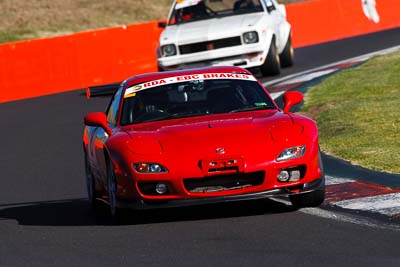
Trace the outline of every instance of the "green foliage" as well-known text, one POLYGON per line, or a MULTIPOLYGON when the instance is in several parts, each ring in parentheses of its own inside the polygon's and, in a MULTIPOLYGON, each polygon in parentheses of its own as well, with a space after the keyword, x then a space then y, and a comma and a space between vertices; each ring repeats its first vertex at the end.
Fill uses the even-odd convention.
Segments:
POLYGON ((33 34, 33 32, 28 30, 25 30, 23 31, 12 32, 8 31, 0 31, 0 43, 12 42, 17 41, 24 39, 23 36, 25 36, 33 34))
POLYGON ((305 98, 305 104, 303 111, 309 114, 317 121, 320 134, 320 144, 323 151, 362 166, 376 170, 396 173, 400 173, 400 90, 400 52, 377 57, 358 67, 346 70, 328 78, 320 84, 310 89, 305 98))

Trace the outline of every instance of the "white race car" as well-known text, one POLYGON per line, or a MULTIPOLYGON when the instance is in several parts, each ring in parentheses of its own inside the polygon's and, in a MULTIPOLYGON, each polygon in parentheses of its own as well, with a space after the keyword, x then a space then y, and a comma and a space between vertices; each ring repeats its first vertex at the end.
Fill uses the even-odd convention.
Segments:
POLYGON ((291 26, 286 19, 286 10, 284 5, 278 3, 274 0, 175 0, 171 9, 167 23, 159 23, 159 27, 166 27, 160 36, 159 45, 157 52, 159 71, 201 67, 208 66, 239 66, 245 68, 259 67, 263 75, 276 75, 280 73, 280 67, 287 67, 293 65, 293 58, 294 54, 291 39, 291 26))

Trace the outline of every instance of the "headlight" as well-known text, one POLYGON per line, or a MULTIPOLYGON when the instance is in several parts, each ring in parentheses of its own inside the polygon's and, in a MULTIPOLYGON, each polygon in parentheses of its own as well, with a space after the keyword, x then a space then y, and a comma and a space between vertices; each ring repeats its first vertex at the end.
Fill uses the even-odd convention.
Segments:
POLYGON ((165 45, 161 47, 162 56, 165 57, 173 56, 177 54, 176 48, 174 44, 168 44, 170 45, 165 45))
POLYGON ((139 163, 134 163, 133 166, 137 172, 142 173, 163 173, 167 172, 167 169, 161 165, 156 163, 153 163, 141 162, 139 163))
POLYGON ((301 157, 305 154, 306 148, 305 146, 296 146, 284 150, 280 153, 277 159, 277 161, 282 161, 301 157))
POLYGON ((248 44, 257 43, 259 41, 258 34, 256 31, 250 31, 252 32, 247 32, 243 34, 243 37, 244 43, 248 44))

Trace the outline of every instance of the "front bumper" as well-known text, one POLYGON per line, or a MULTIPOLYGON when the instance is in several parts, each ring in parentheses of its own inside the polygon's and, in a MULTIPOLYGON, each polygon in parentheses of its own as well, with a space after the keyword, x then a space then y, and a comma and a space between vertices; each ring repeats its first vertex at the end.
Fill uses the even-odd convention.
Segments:
POLYGON ((245 68, 257 67, 263 64, 268 52, 268 44, 262 43, 243 45, 233 47, 218 49, 195 53, 182 55, 178 55, 170 57, 162 57, 158 58, 158 64, 161 69, 166 70, 171 70, 203 67, 208 66, 237 66, 245 68))
POLYGON ((301 189, 292 190, 292 187, 284 188, 274 189, 266 191, 260 192, 214 197, 196 198, 173 200, 151 201, 146 201, 142 200, 136 201, 117 201, 117 205, 119 208, 136 209, 140 210, 147 209, 164 208, 181 207, 188 206, 230 202, 239 201, 250 200, 263 199, 273 197, 287 197, 291 195, 309 193, 321 189, 325 187, 325 179, 326 178, 322 177, 311 182, 303 184, 301 189))

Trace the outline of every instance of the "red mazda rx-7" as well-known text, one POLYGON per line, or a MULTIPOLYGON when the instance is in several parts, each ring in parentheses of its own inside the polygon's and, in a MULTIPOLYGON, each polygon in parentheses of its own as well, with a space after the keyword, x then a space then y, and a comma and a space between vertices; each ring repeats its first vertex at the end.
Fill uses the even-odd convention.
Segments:
POLYGON ((290 108, 303 100, 302 94, 298 92, 288 92, 283 95, 284 107, 280 109, 265 89, 249 71, 236 67, 212 67, 208 68, 145 74, 132 77, 123 82, 113 96, 105 112, 88 114, 84 119, 85 126, 83 138, 87 186, 89 199, 93 206, 100 200, 108 202, 113 217, 117 215, 120 208, 146 208, 169 207, 264 198, 287 195, 294 206, 298 208, 321 205, 325 195, 325 182, 319 150, 317 125, 313 120, 290 112, 290 108))

